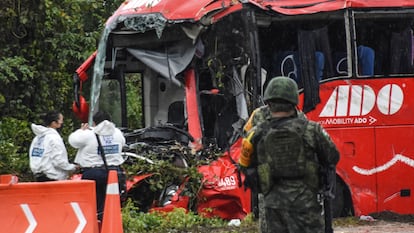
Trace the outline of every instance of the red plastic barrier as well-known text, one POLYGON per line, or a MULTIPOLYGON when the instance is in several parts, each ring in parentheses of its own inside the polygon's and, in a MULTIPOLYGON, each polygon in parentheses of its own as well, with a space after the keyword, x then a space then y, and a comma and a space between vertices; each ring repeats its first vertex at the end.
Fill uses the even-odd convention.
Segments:
POLYGON ((0 220, 1 232, 26 233, 49 233, 54 232, 67 233, 98 233, 98 227, 96 215, 96 207, 95 182, 86 180, 78 181, 31 182, 12 184, 9 182, 3 182, 3 176, 0 185, 0 220))

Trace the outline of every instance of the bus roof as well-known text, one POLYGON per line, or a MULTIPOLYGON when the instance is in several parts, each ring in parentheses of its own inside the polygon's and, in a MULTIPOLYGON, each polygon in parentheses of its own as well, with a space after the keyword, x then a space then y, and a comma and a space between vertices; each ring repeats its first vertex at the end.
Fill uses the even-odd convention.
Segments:
POLYGON ((198 21, 204 16, 213 13, 222 12, 224 15, 238 9, 242 9, 242 4, 251 4, 264 10, 272 10, 279 13, 288 15, 309 14, 320 12, 334 11, 349 8, 414 8, 414 1, 410 0, 320 0, 232 0, 145 0, 126 0, 118 9, 108 21, 109 25, 123 20, 118 17, 141 14, 158 13, 162 14, 165 19, 172 21, 181 20, 198 21))

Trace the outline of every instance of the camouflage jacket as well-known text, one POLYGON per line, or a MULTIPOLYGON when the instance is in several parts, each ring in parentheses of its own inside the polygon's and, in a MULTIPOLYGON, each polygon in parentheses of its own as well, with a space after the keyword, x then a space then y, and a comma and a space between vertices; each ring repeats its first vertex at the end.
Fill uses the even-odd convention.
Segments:
MULTIPOLYGON (((270 110, 268 106, 266 105, 260 107, 255 109, 250 116, 248 120, 244 126, 243 131, 246 136, 248 132, 261 123, 262 123, 271 118, 270 110)), ((301 118, 306 119, 306 115, 301 111, 297 110, 297 116, 301 118)))
MULTIPOLYGON (((321 207, 317 200, 317 194, 320 188, 319 167, 331 164, 336 164, 339 160, 339 152, 329 136, 322 126, 315 122, 309 121, 304 134, 304 138, 307 146, 305 147, 309 161, 306 166, 306 174, 303 179, 293 180, 285 180, 279 179, 274 182, 274 186, 264 199, 264 204, 266 207, 290 210, 294 209, 298 211, 302 210, 305 211, 314 208, 320 209, 321 207)), ((254 156, 257 156, 257 151, 261 151, 257 148, 262 134, 260 125, 264 122, 271 119, 270 112, 266 105, 255 110, 246 124, 244 128, 245 132, 255 130, 252 142, 255 148, 254 156)), ((298 111, 297 117, 306 118, 304 114, 298 111)))
POLYGON ((302 210, 307 210, 310 208, 321 208, 317 199, 317 194, 320 189, 320 166, 327 166, 331 164, 337 164, 339 160, 339 152, 327 133, 319 124, 309 121, 304 134, 304 138, 307 145, 305 147, 307 155, 309 159, 306 165, 306 172, 303 179, 293 180, 285 180, 281 179, 277 180, 268 195, 265 196, 264 202, 267 207, 290 210, 294 209, 299 211, 302 210))

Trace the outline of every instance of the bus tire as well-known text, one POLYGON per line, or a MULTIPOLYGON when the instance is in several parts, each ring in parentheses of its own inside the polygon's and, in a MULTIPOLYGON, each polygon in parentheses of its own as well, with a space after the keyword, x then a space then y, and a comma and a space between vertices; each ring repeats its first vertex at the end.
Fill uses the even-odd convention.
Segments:
POLYGON ((337 175, 336 182, 335 196, 334 199, 332 201, 332 217, 334 218, 341 217, 342 212, 344 205, 344 195, 343 190, 344 188, 340 178, 339 179, 337 175))
POLYGON ((353 214, 352 199, 349 190, 347 186, 339 176, 336 177, 336 182, 335 197, 332 202, 332 214, 333 218, 352 216, 353 214))

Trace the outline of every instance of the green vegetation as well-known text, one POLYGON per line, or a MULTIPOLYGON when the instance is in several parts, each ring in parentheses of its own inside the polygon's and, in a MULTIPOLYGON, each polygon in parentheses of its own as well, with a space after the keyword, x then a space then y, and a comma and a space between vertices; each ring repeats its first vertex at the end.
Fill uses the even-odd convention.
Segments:
POLYGON ((30 145, 30 140, 27 140, 27 138, 31 138, 32 133, 29 127, 29 123, 26 121, 13 118, 9 117, 4 117, 0 122, 0 175, 5 173, 19 175, 21 180, 27 180, 31 177, 28 160, 27 152, 30 145))
POLYGON ((141 104, 142 100, 141 93, 141 87, 142 83, 141 78, 139 75, 135 74, 126 74, 129 76, 126 80, 127 98, 127 118, 129 119, 128 123, 128 127, 131 128, 141 128, 143 124, 142 123, 142 115, 141 104))
POLYGON ((228 221, 217 218, 208 218, 189 212, 181 208, 177 208, 169 212, 160 212, 142 213, 138 212, 131 202, 127 202, 126 206, 122 210, 124 229, 124 233, 134 233, 147 232, 151 233, 166 232, 216 232, 220 233, 233 232, 233 233, 242 232, 247 233, 252 232, 258 232, 257 223, 250 214, 241 222, 240 226, 228 226, 228 221))
MULTIPOLYGON (((28 169, 28 148, 34 136, 30 129, 30 123, 41 123, 40 115, 48 110, 55 109, 62 111, 65 117, 65 126, 63 134, 66 140, 68 133, 79 126, 78 120, 74 119, 71 109, 73 98, 73 91, 72 76, 77 67, 96 49, 96 45, 106 20, 124 0, 109 1, 103 0, 63 0, 59 1, 47 0, 34 1, 24 0, 1 0, 0 5, 0 59, 0 174, 11 173, 19 176, 21 181, 28 181, 33 178, 28 169)), ((73 150, 68 153, 73 156, 73 150)))
MULTIPOLYGON (((65 142, 70 132, 79 127, 80 123, 73 115, 71 109, 73 98, 73 89, 72 76, 75 71, 95 50, 106 20, 124 0, 62 0, 58 1, 48 0, 31 1, 27 0, 1 0, 0 5, 0 41, 2 45, 0 49, 0 174, 16 174, 21 182, 34 180, 30 171, 28 161, 28 152, 31 140, 34 136, 30 128, 31 123, 41 124, 40 115, 52 109, 56 109, 63 112, 65 119, 64 128, 62 133, 65 142)), ((227 222, 220 219, 208 219, 191 212, 186 213, 181 208, 167 214, 155 213, 145 214, 141 213, 128 204, 123 209, 125 232, 184 232, 184 229, 194 229, 190 232, 198 232, 202 227, 207 229, 221 227, 227 230, 222 232, 237 232, 237 227, 226 228, 227 222)), ((139 127, 142 123, 140 108, 135 103, 141 103, 139 88, 141 80, 138 76, 127 83, 128 97, 137 101, 128 103, 128 116, 138 116, 133 121, 129 122, 130 126, 139 127)), ((168 181, 159 178, 164 177, 172 177, 164 174, 170 171, 167 163, 161 163, 156 166, 147 166, 148 171, 159 172, 150 179, 155 189, 164 187, 168 181), (160 167, 164 168, 162 173, 160 167)), ((188 193, 195 193, 189 189, 199 189, 199 175, 193 167, 179 172, 194 179, 193 186, 189 187, 188 193)), ((76 151, 68 145, 68 153, 72 161, 76 151)), ((88 99, 88 86, 83 86, 84 96, 88 99)))

